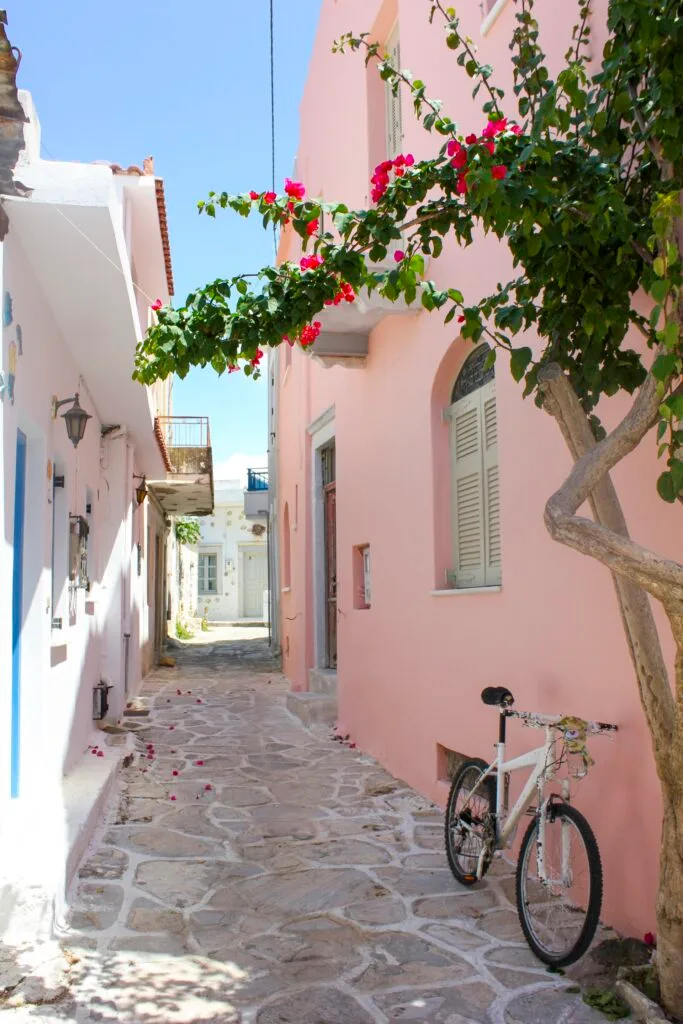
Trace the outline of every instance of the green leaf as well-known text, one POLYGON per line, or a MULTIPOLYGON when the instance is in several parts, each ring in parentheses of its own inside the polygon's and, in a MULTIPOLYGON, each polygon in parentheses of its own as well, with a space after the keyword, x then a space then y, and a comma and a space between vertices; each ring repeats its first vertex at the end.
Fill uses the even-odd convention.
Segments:
POLYGON ((666 471, 659 476, 657 483, 657 490, 661 498, 668 503, 672 503, 676 501, 677 493, 674 483, 674 478, 670 472, 666 471))
POLYGON ((511 356, 510 365, 512 374, 515 381, 519 382, 524 375, 528 364, 531 362, 533 355, 531 348, 526 347, 513 350, 511 356))
POLYGON ((676 368, 677 364, 677 357, 675 353, 661 353, 655 360, 652 366, 651 373, 658 381, 664 382, 672 375, 676 368))

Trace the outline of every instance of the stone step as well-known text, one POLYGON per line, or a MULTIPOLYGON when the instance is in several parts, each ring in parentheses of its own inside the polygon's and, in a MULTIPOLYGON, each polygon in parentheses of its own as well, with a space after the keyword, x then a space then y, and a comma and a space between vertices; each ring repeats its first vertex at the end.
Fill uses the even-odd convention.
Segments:
POLYGON ((286 708, 305 725, 310 725, 315 723, 322 724, 335 725, 337 720, 337 701, 335 696, 320 693, 302 692, 288 692, 286 696, 286 708))
POLYGON ((314 668, 309 670, 309 692, 337 697, 337 672, 333 669, 314 668))

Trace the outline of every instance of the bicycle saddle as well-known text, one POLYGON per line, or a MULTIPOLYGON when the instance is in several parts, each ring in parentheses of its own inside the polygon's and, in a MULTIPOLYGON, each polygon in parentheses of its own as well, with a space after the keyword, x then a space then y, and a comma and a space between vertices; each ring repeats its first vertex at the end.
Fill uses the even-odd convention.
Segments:
POLYGON ((484 704, 489 705, 505 707, 512 705, 514 702, 514 697, 510 690, 504 687, 486 687, 481 694, 481 699, 484 704))

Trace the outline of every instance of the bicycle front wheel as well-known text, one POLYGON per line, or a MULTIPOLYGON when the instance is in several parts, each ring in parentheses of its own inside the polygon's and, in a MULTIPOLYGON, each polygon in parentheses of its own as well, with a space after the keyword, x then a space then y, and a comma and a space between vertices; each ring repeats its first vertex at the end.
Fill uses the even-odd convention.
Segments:
POLYGON ((550 803, 545 812, 545 825, 541 843, 540 815, 536 816, 525 833, 517 866, 516 887, 517 909, 524 934, 532 950, 542 962, 557 967, 566 966, 578 960, 587 950, 594 936, 598 924, 602 899, 602 870, 597 844, 588 822, 574 807, 565 803, 550 803))

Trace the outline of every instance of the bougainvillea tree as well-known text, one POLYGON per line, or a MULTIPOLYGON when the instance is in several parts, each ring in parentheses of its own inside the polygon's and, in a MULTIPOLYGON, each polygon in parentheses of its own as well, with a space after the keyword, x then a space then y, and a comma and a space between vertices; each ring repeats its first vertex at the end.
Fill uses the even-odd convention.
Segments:
POLYGON ((301 237, 302 259, 212 283, 189 295, 183 309, 164 308, 138 350, 135 377, 146 384, 197 365, 258 376, 264 346, 314 346, 325 305, 353 302, 362 289, 440 312, 467 340, 490 342, 489 359, 507 359, 514 377, 556 421, 575 460, 571 474, 546 505, 545 522, 553 538, 603 563, 612 573, 661 785, 664 807, 658 903, 658 963, 664 1006, 683 1018, 683 567, 632 541, 609 472, 641 443, 657 446, 662 468, 656 485, 661 499, 674 504, 683 497, 682 271, 683 5, 680 0, 610 0, 607 41, 600 61, 588 60, 592 2, 577 0, 578 19, 561 72, 551 77, 541 46, 531 0, 518 0, 513 42, 514 100, 507 99, 461 29, 457 13, 439 0, 426 0, 426 12, 483 102, 481 122, 460 127, 428 93, 424 83, 394 65, 370 36, 347 34, 335 49, 362 50, 392 88, 410 94, 416 115, 434 140, 428 160, 402 154, 377 166, 372 178, 372 207, 358 210, 308 197, 303 183, 287 181, 283 192, 211 193, 199 209, 213 218, 219 208, 261 217, 265 226, 287 226, 301 237), (494 234, 513 256, 514 276, 488 296, 473 298, 424 278, 425 257, 438 258, 446 236, 470 247, 482 230, 494 234), (676 643, 675 681, 669 678, 649 600, 662 602, 676 643), (632 395, 626 415, 608 435, 600 425, 600 403, 619 393, 632 395), (592 508, 592 519, 576 514, 587 500, 592 508), (392 250, 394 265, 381 267, 392 250))

